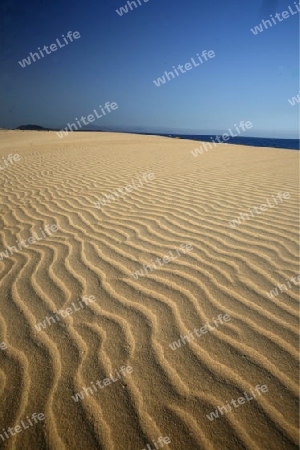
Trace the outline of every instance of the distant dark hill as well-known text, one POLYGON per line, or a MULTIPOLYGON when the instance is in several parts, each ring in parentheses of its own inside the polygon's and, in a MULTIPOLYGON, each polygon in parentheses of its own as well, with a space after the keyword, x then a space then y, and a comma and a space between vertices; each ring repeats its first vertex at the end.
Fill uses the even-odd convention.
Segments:
POLYGON ((19 130, 32 130, 39 131, 43 130, 46 131, 50 130, 49 128, 45 128, 41 126, 37 125, 22 125, 14 129, 19 130))

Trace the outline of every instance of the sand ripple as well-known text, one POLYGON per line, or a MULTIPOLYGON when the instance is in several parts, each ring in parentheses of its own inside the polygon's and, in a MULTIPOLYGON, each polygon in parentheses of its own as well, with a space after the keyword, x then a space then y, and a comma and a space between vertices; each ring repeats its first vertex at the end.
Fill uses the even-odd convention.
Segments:
POLYGON ((58 232, 0 261, 1 279, 0 340, 8 344, 7 351, 0 350, 0 430, 15 426, 26 416, 36 412, 46 414, 45 422, 12 437, 0 446, 7 449, 96 450, 140 450, 160 436, 170 436, 172 450, 298 449, 298 379, 299 291, 295 285, 272 299, 266 293, 299 273, 298 233, 297 152, 226 145, 195 158, 191 154, 194 142, 155 137, 105 133, 74 133, 60 141, 54 133, 1 131, 0 157, 19 152, 21 161, 2 171, 1 200, 0 252, 48 224, 57 224, 58 232), (268 386, 269 392, 212 422, 207 419, 208 413, 258 384, 268 386), (228 225, 238 214, 263 203, 279 192, 290 192, 290 199, 233 229, 228 225), (122 365, 133 367, 133 372, 125 378, 76 402, 71 397, 95 380, 102 380, 122 365), (172 352, 169 344, 220 315, 229 314, 231 321, 172 352), (125 186, 145 172, 155 173, 154 180, 99 209, 94 205, 104 194, 125 186), (97 301, 39 332, 35 325, 60 310, 64 310, 85 295, 93 295, 97 301), (178 248, 183 244, 192 244, 193 250, 137 279, 132 275, 144 266, 178 248))

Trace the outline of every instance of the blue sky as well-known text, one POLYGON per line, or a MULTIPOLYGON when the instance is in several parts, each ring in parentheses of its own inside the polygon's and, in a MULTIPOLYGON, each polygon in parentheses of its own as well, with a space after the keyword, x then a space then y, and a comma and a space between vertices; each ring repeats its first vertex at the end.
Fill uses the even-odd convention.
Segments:
POLYGON ((299 12, 255 36, 250 30, 272 14, 286 10, 290 6, 297 11, 293 1, 255 0, 248 2, 216 0, 149 0, 121 17, 114 11, 125 4, 125 0, 77 1, 54 0, 50 2, 34 0, 24 1, 7 0, 0 7, 0 21, 1 71, 0 96, 1 102, 0 127, 13 127, 23 124, 36 124, 52 127, 63 127, 77 117, 86 116, 108 101, 118 103, 118 109, 93 123, 98 126, 136 126, 212 135, 224 131, 243 120, 253 122, 253 128, 246 133, 250 136, 297 138, 299 115, 298 106, 291 106, 287 100, 299 94, 299 12), (33 52, 61 38, 69 31, 79 31, 81 38, 22 69, 18 62, 33 52), (185 64, 204 50, 214 50, 216 57, 158 87, 152 81, 179 64, 185 64))

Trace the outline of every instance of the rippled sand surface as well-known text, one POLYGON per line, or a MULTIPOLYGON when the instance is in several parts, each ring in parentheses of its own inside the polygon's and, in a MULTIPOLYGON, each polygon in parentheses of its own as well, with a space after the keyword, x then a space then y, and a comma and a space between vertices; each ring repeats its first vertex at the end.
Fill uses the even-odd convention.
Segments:
POLYGON ((0 260, 1 281, 0 339, 8 348, 0 348, 0 431, 0 448, 30 450, 131 450, 154 449, 159 437, 169 437, 170 443, 158 448, 177 450, 277 450, 298 448, 298 321, 299 289, 290 279, 299 275, 298 230, 298 152, 287 150, 221 145, 195 158, 190 152, 200 143, 153 136, 105 133, 73 133, 60 140, 54 132, 0 131, 1 197, 0 252, 10 252, 0 260), (265 385, 269 390, 210 421, 208 416, 218 408, 252 391, 258 385, 265 385), (105 196, 136 181, 145 173, 156 177, 139 187, 112 199, 100 208, 94 205, 105 196), (11 436, 8 430, 35 413, 44 413, 45 419, 11 436), (194 331, 227 314, 231 319, 199 336, 194 331), (7 248, 36 235, 41 239, 11 252, 7 248), (253 216, 233 228, 229 223, 241 213, 251 212, 253 216), (273 206, 257 215, 252 208, 265 204, 267 199, 273 206), (9 154, 20 154, 19 162, 3 164, 9 154), (284 282, 287 288, 270 298, 269 292, 284 282), (279 192, 291 195, 276 205, 272 202, 279 192), (47 326, 39 331, 37 325, 56 313, 60 319, 49 319, 47 326), (97 389, 95 381, 116 378, 97 389), (58 231, 46 234, 47 225, 56 225, 58 231), (93 296, 94 300, 82 304, 83 296, 93 296), (172 350, 171 344, 179 340, 180 347, 172 350), (193 246, 191 251, 179 252, 187 245, 193 246), (64 318, 57 313, 71 308, 64 318), (130 372, 120 372, 122 366, 132 368, 130 372), (74 401, 75 395, 93 386, 74 401))

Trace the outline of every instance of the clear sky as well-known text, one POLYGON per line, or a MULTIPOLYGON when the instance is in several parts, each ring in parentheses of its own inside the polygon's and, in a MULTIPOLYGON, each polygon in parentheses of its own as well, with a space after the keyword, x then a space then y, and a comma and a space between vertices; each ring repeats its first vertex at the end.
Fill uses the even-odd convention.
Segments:
POLYGON ((256 35, 249 31, 272 14, 280 13, 290 7, 297 12, 294 0, 252 0, 244 3, 239 0, 149 0, 120 17, 115 10, 125 5, 125 0, 50 0, 6 0, 0 7, 1 82, 0 87, 1 110, 0 115, 0 127, 15 127, 25 123, 53 127, 63 127, 77 117, 86 116, 108 101, 118 103, 118 109, 93 123, 98 126, 141 126, 199 134, 212 134, 223 132, 242 120, 253 122, 253 128, 247 132, 249 136, 298 138, 299 105, 291 106, 288 100, 299 93, 299 12, 256 35), (214 50, 216 57, 158 87, 152 82, 174 66, 184 65, 204 50, 214 50), (18 62, 45 45, 50 46, 58 38, 63 43, 62 35, 69 31, 78 31, 82 37, 69 44, 22 68, 18 62))

